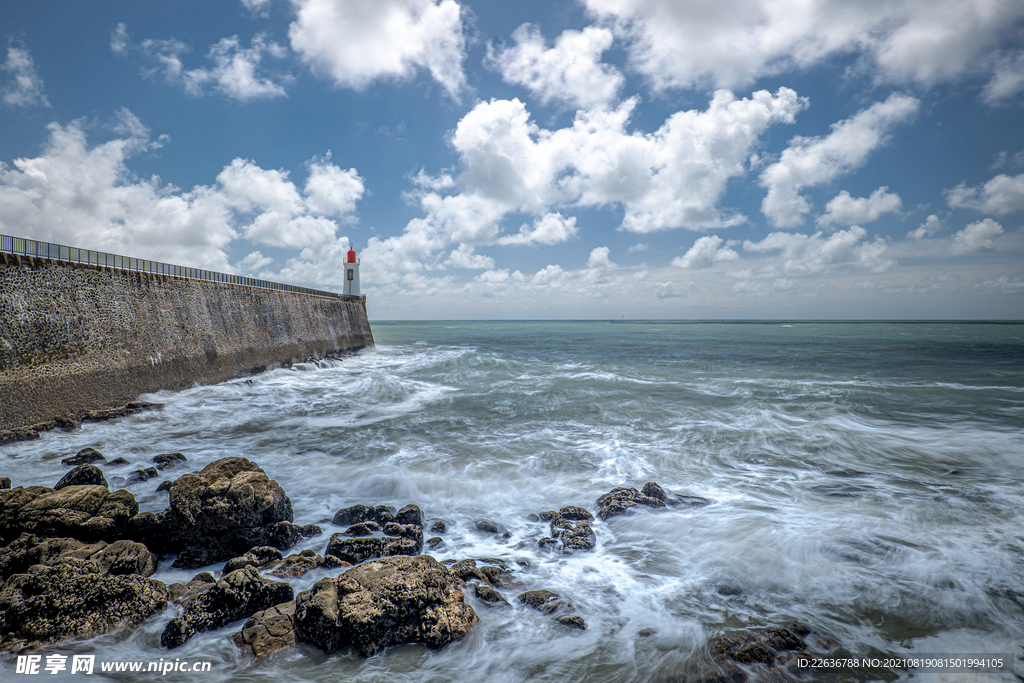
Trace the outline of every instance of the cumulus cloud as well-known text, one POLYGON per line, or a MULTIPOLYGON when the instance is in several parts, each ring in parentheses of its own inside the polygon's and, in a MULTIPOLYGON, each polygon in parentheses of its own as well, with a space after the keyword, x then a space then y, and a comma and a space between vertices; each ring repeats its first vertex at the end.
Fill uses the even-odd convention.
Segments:
POLYGON ((44 92, 44 85, 35 68, 35 64, 27 47, 17 45, 12 42, 8 47, 6 60, 0 67, 0 71, 10 73, 10 81, 0 89, 0 100, 4 105, 12 108, 38 106, 51 107, 44 92))
POLYGON ((588 27, 580 31, 566 30, 556 39, 554 47, 546 48, 545 41, 538 28, 530 24, 523 24, 512 35, 517 45, 501 50, 488 46, 488 63, 499 70, 505 82, 524 86, 544 103, 554 100, 562 101, 571 106, 585 108, 613 102, 624 81, 622 74, 615 68, 600 61, 601 54, 612 46, 613 33, 607 28, 588 27))
POLYGON ((182 88, 191 96, 200 96, 212 91, 243 103, 257 99, 269 99, 286 96, 285 86, 293 80, 289 74, 265 74, 261 66, 265 55, 279 59, 287 56, 287 50, 275 42, 268 39, 265 33, 259 33, 251 39, 249 47, 244 47, 238 36, 225 37, 210 47, 206 58, 213 66, 186 70, 182 57, 191 51, 185 43, 174 39, 161 40, 145 39, 136 47, 131 42, 126 26, 122 22, 114 30, 111 40, 111 48, 114 53, 124 55, 138 53, 147 64, 143 69, 143 76, 162 79, 169 83, 182 88))
POLYGON ((968 187, 965 182, 945 192, 949 207, 974 209, 985 213, 1004 214, 1010 213, 1024 209, 1024 173, 1014 176, 1002 174, 995 176, 980 187, 968 187))
POLYGON ((557 244, 568 240, 576 236, 578 232, 575 216, 566 218, 559 213, 548 213, 536 219, 532 226, 522 225, 518 234, 503 237, 498 240, 498 244, 509 245, 557 244))
POLYGON ((290 46, 314 71, 331 78, 337 86, 360 90, 380 79, 409 80, 420 69, 424 69, 455 98, 466 84, 461 64, 465 56, 465 42, 460 5, 453 0, 320 0, 291 0, 298 16, 289 29, 290 46))
POLYGON ((992 75, 982 92, 982 99, 989 104, 999 104, 1011 98, 1024 91, 1024 52, 1019 52, 1013 55, 996 60, 992 75))
POLYGON ((865 242, 866 231, 859 226, 852 226, 846 230, 839 230, 826 238, 821 231, 812 235, 782 232, 771 233, 759 242, 745 241, 743 246, 745 251, 756 252, 779 252, 782 260, 782 270, 787 274, 812 274, 830 271, 837 267, 846 265, 870 269, 880 273, 894 266, 895 262, 884 258, 887 246, 884 240, 878 236, 873 242, 865 242))
POLYGON ((727 246, 722 248, 723 240, 717 236, 707 236, 697 239, 684 256, 673 258, 672 265, 683 269, 696 268, 704 268, 711 267, 715 262, 736 260, 740 257, 737 252, 727 246))
POLYGON ((609 260, 610 250, 608 247, 597 247, 592 250, 588 258, 587 265, 587 269, 602 270, 608 270, 617 268, 617 265, 609 260))
POLYGON ((913 239, 918 240, 935 235, 943 226, 942 222, 937 215, 932 214, 927 217, 924 223, 923 223, 915 229, 907 233, 907 236, 913 239))
POLYGON ((897 194, 888 192, 888 187, 882 185, 867 198, 853 198, 848 191, 842 191, 827 204, 825 213, 817 219, 818 223, 824 225, 835 223, 850 225, 871 222, 876 220, 886 213, 898 213, 902 206, 901 199, 897 194))
POLYGON ((989 218, 971 224, 954 234, 951 252, 960 255, 978 252, 991 251, 995 249, 994 238, 1003 233, 1003 228, 999 223, 989 218))
POLYGON ((250 160, 236 159, 226 166, 211 185, 198 185, 187 191, 163 182, 158 176, 139 180, 127 166, 131 158, 162 146, 167 138, 151 139, 147 127, 127 110, 120 111, 110 129, 122 136, 95 145, 88 142, 86 124, 79 120, 67 125, 51 124, 49 139, 40 157, 13 159, 13 167, 0 163, 0 231, 54 242, 231 272, 235 268, 252 271, 269 264, 262 252, 254 252, 233 267, 228 261, 224 248, 243 234, 254 242, 275 246, 312 249, 324 264, 338 224, 324 216, 325 211, 338 216, 338 204, 324 208, 318 195, 361 195, 361 184, 358 193, 350 187, 351 177, 321 157, 310 161, 309 167, 337 180, 341 188, 330 188, 322 177, 312 191, 300 192, 285 171, 263 169, 250 160))
POLYGON ((913 82, 928 86, 984 67, 989 53, 1005 38, 1013 37, 1014 26, 1024 15, 1024 6, 1016 0, 898 0, 882 3, 859 3, 842 0, 808 0, 800 3, 775 0, 709 0, 683 3, 676 0, 581 0, 592 15, 608 24, 627 45, 633 68, 646 76, 655 89, 699 87, 745 87, 760 78, 798 69, 808 69, 840 54, 856 54, 879 82, 913 82))
POLYGON ((863 165, 872 151, 887 143, 889 130, 914 115, 918 110, 919 102, 916 98, 901 94, 894 94, 882 102, 878 102, 849 118, 833 124, 831 133, 823 137, 795 137, 778 161, 765 169, 761 176, 761 184, 769 190, 762 204, 762 210, 775 227, 794 227, 803 223, 803 216, 810 211, 810 202, 799 192, 804 188, 826 183, 863 165))
POLYGON ((454 268, 473 269, 493 269, 495 265, 494 259, 487 256, 475 253, 475 248, 471 245, 463 243, 456 249, 452 251, 445 264, 454 268))

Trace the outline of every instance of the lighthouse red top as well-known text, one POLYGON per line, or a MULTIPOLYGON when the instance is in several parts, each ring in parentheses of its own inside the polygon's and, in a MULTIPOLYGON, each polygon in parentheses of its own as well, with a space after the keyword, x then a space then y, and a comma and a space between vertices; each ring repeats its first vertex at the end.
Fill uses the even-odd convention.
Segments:
POLYGON ((350 249, 347 255, 348 259, 347 260, 348 263, 356 263, 356 252, 354 249, 350 249))

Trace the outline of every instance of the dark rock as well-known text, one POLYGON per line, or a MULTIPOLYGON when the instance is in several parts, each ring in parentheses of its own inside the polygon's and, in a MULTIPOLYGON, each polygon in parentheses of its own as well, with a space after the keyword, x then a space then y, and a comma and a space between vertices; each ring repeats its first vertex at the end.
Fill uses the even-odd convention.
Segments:
POLYGON ((383 527, 375 522, 369 521, 371 522, 362 522, 351 525, 343 534, 351 537, 372 536, 374 532, 381 532, 383 527))
POLYGON ((141 469, 131 473, 128 477, 128 483, 136 483, 142 481, 147 481, 160 475, 159 472, 155 467, 148 467, 150 468, 141 469))
POLYGON ((298 554, 293 554, 271 563, 267 569, 268 575, 284 578, 295 578, 303 575, 323 565, 325 559, 311 550, 305 550, 298 554))
POLYGON ((539 590, 533 590, 522 593, 518 596, 520 602, 545 614, 550 614, 563 605, 558 594, 544 589, 539 590))
POLYGON ((731 660, 741 664, 763 664, 772 667, 781 651, 801 651, 805 649, 805 643, 792 632, 783 628, 770 627, 753 629, 715 638, 709 643, 709 650, 712 658, 716 663, 731 660))
POLYGON ((395 516, 395 522, 404 525, 414 525, 422 529, 424 525, 423 520, 423 515, 421 509, 415 504, 408 504, 400 509, 395 516))
POLYGON ((183 462, 187 462, 187 458, 181 453, 168 453, 154 456, 152 460, 156 465, 157 469, 162 471, 167 467, 183 462))
POLYGON ((493 534, 500 533, 501 530, 498 524, 489 520, 480 520, 476 522, 475 526, 477 530, 486 533, 491 533, 493 534))
POLYGON ((9 576, 26 572, 33 565, 53 566, 65 559, 71 558, 94 562, 95 572, 101 575, 119 575, 136 574, 147 577, 157 570, 158 557, 141 544, 121 539, 110 544, 100 541, 89 544, 70 538, 42 538, 26 533, 0 549, 0 581, 9 576))
POLYGON ((577 549, 588 550, 593 548, 596 543, 596 535, 589 521, 584 520, 574 521, 557 514, 550 522, 551 536, 560 541, 563 550, 572 550, 577 549))
POLYGON ((429 549, 433 550, 442 545, 444 545, 444 540, 440 537, 433 537, 426 540, 426 544, 429 548, 429 549))
POLYGON ((168 586, 172 602, 179 604, 189 601, 216 585, 217 581, 210 572, 201 572, 186 584, 174 583, 168 586))
POLYGON ((0 591, 0 630, 5 648, 17 649, 35 644, 54 643, 72 637, 88 637, 125 628, 137 624, 166 607, 169 593, 163 583, 134 574, 100 574, 95 561, 66 557, 52 566, 34 564, 23 573, 10 576, 0 591))
POLYGON ((447 524, 441 520, 436 520, 432 525, 429 530, 431 533, 442 534, 446 533, 447 529, 447 524))
POLYGON ((156 491, 159 492, 165 491, 169 491, 173 483, 171 480, 165 480, 157 487, 156 491))
POLYGON ((538 544, 541 548, 546 548, 557 544, 558 540, 554 538, 548 537, 543 537, 539 539, 538 544))
POLYGON ((682 495, 670 496, 666 501, 667 504, 672 506, 680 505, 688 507, 700 507, 710 505, 712 501, 703 497, 682 495))
POLYGON ((453 562, 449 568, 452 573, 463 583, 475 580, 483 582, 494 587, 513 587, 517 585, 507 564, 494 558, 482 558, 480 559, 469 559, 453 562), (477 562, 484 563, 478 566, 477 562))
POLYGON ((662 487, 655 482, 651 481, 644 484, 641 490, 641 494, 644 496, 656 499, 663 502, 667 502, 667 497, 665 492, 662 487))
POLYGON ((311 643, 328 653, 350 645, 365 656, 371 656, 390 646, 408 643, 419 643, 435 649, 463 636, 477 620, 477 615, 465 601, 457 580, 445 567, 429 556, 422 555, 417 557, 395 557, 373 561, 350 569, 337 578, 325 578, 296 598, 294 622, 297 640, 311 643))
POLYGON ((538 514, 540 521, 544 521, 549 522, 555 517, 559 515, 559 513, 555 511, 544 511, 538 514))
POLYGON ((558 622, 568 627, 583 630, 587 629, 584 619, 580 616, 574 615, 572 616, 564 616, 557 618, 558 622))
POLYGON ((568 520, 579 521, 587 521, 595 519, 589 511, 584 508, 576 506, 564 506, 558 511, 558 516, 568 520))
POLYGON ((281 551, 273 547, 267 546, 252 549, 243 555, 232 559, 227 562, 223 570, 223 574, 227 574, 247 566, 254 566, 258 568, 268 564, 276 560, 280 560, 284 557, 281 551))
POLYGON ((110 465, 118 466, 119 465, 130 464, 130 461, 123 457, 119 457, 112 460, 106 462, 105 465, 109 466, 110 465))
POLYGON ((731 584, 721 584, 716 589, 717 593, 723 596, 728 596, 741 595, 743 592, 742 588, 731 584))
POLYGON ((400 524, 396 522, 392 522, 384 525, 383 531, 388 536, 406 538, 415 542, 417 547, 415 555, 422 550, 424 540, 423 537, 423 532, 421 527, 413 524, 400 524))
POLYGON ((269 654, 295 645, 294 620, 295 602, 290 601, 256 613, 246 621, 241 630, 232 637, 238 646, 258 660, 269 654))
POLYGON ((475 595, 482 600, 488 603, 503 606, 510 606, 506 599, 496 590, 492 587, 486 584, 475 584, 474 589, 475 595))
POLYGON ((539 515, 535 513, 531 513, 527 515, 527 520, 530 522, 534 522, 534 523, 542 521, 539 515))
POLYGON ((363 522, 371 521, 381 525, 395 521, 393 513, 384 505, 379 505, 374 507, 358 504, 338 511, 333 518, 332 523, 341 526, 347 526, 363 522))
POLYGON ((71 486, 86 485, 98 485, 108 489, 108 485, 102 471, 97 466, 90 464, 85 464, 77 466, 62 477, 54 487, 55 491, 71 486))
POLYGON ((294 592, 290 584, 283 582, 275 582, 262 578, 255 567, 247 566, 225 576, 212 587, 185 604, 182 616, 172 619, 165 628, 161 636, 161 645, 172 649, 183 644, 196 633, 214 630, 238 619, 249 616, 278 604, 291 601, 294 597, 294 592))
MULTIPOLYGON (((632 507, 643 506, 656 508, 665 507, 665 503, 660 499, 646 495, 634 488, 617 487, 608 493, 601 496, 597 501, 599 510, 597 515, 602 521, 625 512, 632 507)), ((653 481, 645 485, 648 491, 654 490, 651 486, 657 486, 653 481)))
POLYGON ((641 629, 638 633, 639 636, 645 638, 655 635, 658 632, 654 629, 649 627, 647 628, 641 629))
POLYGON ((138 513, 138 503, 128 490, 109 491, 103 486, 80 485, 67 487, 57 491, 48 487, 36 486, 0 490, 0 541, 7 542, 25 532, 43 536, 69 537, 88 542, 121 537, 129 525, 129 520, 138 513))
POLYGON ((7 489, 11 489, 12 485, 12 479, 9 477, 0 477, 0 490, 7 489))
POLYGON ((297 530, 301 536, 306 538, 318 536, 322 534, 322 529, 319 525, 313 524, 305 524, 307 525, 297 526, 297 530))
POLYGON ((357 564, 369 559, 399 555, 417 555, 422 548, 422 539, 418 542, 408 538, 382 537, 363 537, 351 538, 336 533, 332 537, 325 552, 325 556, 329 555, 352 564, 357 564))
POLYGON ((90 447, 81 450, 75 455, 62 459, 61 464, 67 466, 75 466, 92 463, 106 461, 106 458, 98 451, 90 447))
POLYGON ((332 555, 326 555, 325 553, 321 566, 325 569, 330 569, 342 567, 351 567, 352 563, 340 559, 332 555))

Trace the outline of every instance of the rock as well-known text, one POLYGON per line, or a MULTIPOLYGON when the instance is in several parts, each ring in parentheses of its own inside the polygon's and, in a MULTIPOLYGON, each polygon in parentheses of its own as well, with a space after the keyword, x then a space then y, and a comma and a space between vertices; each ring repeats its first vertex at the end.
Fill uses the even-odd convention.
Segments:
POLYGON ((265 546, 251 549, 243 555, 230 560, 224 565, 223 574, 227 574, 247 566, 254 566, 258 568, 283 558, 282 552, 274 547, 265 546))
POLYGON ((510 606, 506 599, 496 590, 492 587, 486 584, 475 584, 474 591, 477 597, 488 603, 500 606, 510 606))
POLYGON ((181 453, 168 453, 154 456, 152 460, 156 465, 156 469, 161 470, 161 471, 168 467, 182 462, 186 462, 187 458, 181 453))
POLYGON ((102 471, 97 466, 90 464, 83 464, 77 466, 62 477, 54 487, 55 491, 71 486, 82 485, 98 485, 105 488, 109 488, 102 471))
POLYGON ((435 650, 463 636, 477 620, 477 615, 464 600, 458 581, 445 567, 429 556, 422 555, 417 557, 393 557, 374 561, 349 569, 337 578, 325 578, 296 598, 294 622, 297 640, 311 643, 328 653, 349 646, 355 647, 364 656, 376 655, 386 647, 408 643, 419 643, 435 650))
POLYGON ((426 540, 426 544, 432 551, 440 546, 444 545, 444 540, 440 537, 433 537, 426 540))
POLYGON ((638 636, 645 638, 655 635, 658 632, 653 628, 648 627, 638 631, 638 636))
POLYGON ((294 619, 295 601, 290 601, 256 613, 246 621, 241 630, 232 637, 238 646, 258 660, 273 652, 295 646, 294 619))
POLYGON ((669 505, 682 505, 688 507, 699 507, 709 505, 713 502, 708 499, 697 496, 678 495, 669 497, 665 502, 669 505))
POLYGON ((476 522, 475 526, 477 530, 486 533, 496 534, 502 532, 498 524, 490 520, 484 520, 480 520, 476 522))
POLYGON ((267 569, 267 574, 282 578, 295 578, 303 575, 323 565, 325 559, 311 550, 305 550, 298 554, 293 554, 271 563, 267 569))
POLYGON ((135 574, 148 577, 157 570, 158 557, 141 544, 121 539, 109 544, 102 541, 88 544, 72 538, 41 538, 27 533, 0 549, 0 582, 8 576, 27 572, 32 565, 54 566, 65 559, 72 558, 95 563, 95 573, 103 576, 135 574))
POLYGON ((249 616, 278 604, 291 601, 295 595, 291 585, 285 582, 275 582, 262 578, 255 567, 247 566, 225 576, 209 589, 185 603, 183 614, 168 623, 161 636, 161 645, 172 649, 185 643, 196 633, 214 630, 238 619, 249 616))
POLYGON ((431 533, 442 534, 446 533, 447 529, 447 525, 444 521, 440 520, 436 520, 432 525, 429 530, 431 533))
POLYGON ((549 614, 553 612, 563 605, 559 595, 551 591, 540 589, 538 590, 533 590, 522 593, 518 596, 520 602, 545 614, 549 614))
POLYGON ((394 515, 385 505, 379 505, 374 507, 359 504, 339 510, 334 517, 331 523, 341 526, 346 526, 363 522, 371 521, 381 525, 395 521, 394 515))
POLYGON ((90 447, 81 450, 75 455, 62 459, 61 464, 67 466, 76 466, 80 465, 106 461, 106 458, 98 451, 90 447))
POLYGON ((400 509, 395 516, 395 522, 404 525, 414 525, 422 529, 424 525, 423 520, 423 515, 421 509, 415 504, 408 504, 400 509))
POLYGON ((141 469, 131 473, 128 477, 128 483, 136 483, 142 481, 147 481, 160 475, 158 471, 155 467, 148 467, 150 468, 141 469))
MULTIPOLYGON (((656 508, 665 507, 665 503, 657 498, 646 496, 635 488, 618 487, 598 498, 597 503, 599 510, 597 515, 602 521, 625 512, 632 507, 643 506, 656 508)), ((658 486, 653 482, 648 482, 646 486, 648 490, 654 490, 651 485, 658 486)))
POLYGON ((558 540, 554 538, 548 537, 543 537, 539 539, 538 544, 541 548, 546 548, 557 544, 558 540))
POLYGON ((210 572, 201 572, 186 584, 174 583, 168 586, 172 601, 179 604, 189 601, 216 585, 217 581, 210 572))
POLYGON ((580 616, 575 615, 571 616, 563 616, 556 619, 559 623, 569 627, 582 630, 586 630, 586 625, 584 619, 580 616))
POLYGON ((711 640, 708 647, 712 660, 717 663, 761 664, 771 667, 775 665, 781 654, 787 651, 802 651, 806 648, 805 644, 797 635, 785 628, 770 627, 751 629, 717 637, 711 640))
POLYGON ((291 501, 277 482, 271 479, 255 463, 241 457, 229 457, 214 461, 197 474, 186 474, 176 480, 170 488, 170 506, 158 515, 145 513, 129 523, 129 535, 159 553, 178 553, 174 566, 180 568, 194 568, 228 560, 242 555, 253 547, 270 546, 284 551, 295 545, 305 532, 319 531, 317 526, 298 527, 292 523, 293 515, 291 501))
POLYGON ((560 541, 563 550, 581 549, 586 550, 592 549, 596 543, 596 535, 589 521, 584 520, 578 521, 572 521, 558 514, 550 521, 551 536, 560 541))
POLYGON ((422 549, 424 540, 421 526, 410 524, 400 524, 396 522, 392 522, 384 525, 384 533, 388 536, 398 537, 410 539, 416 543, 416 552, 413 554, 418 554, 422 549))
POLYGON ((540 513, 539 512, 538 517, 540 521, 550 522, 553 518, 559 515, 559 513, 555 511, 544 511, 540 513))
POLYGON ((118 457, 105 463, 106 466, 113 465, 117 466, 120 465, 130 464, 130 461, 123 457, 118 457))
POLYGON ((651 481, 644 484, 641 490, 641 495, 651 498, 657 499, 663 502, 667 502, 667 497, 665 492, 662 487, 655 482, 651 481))
POLYGON ((0 477, 0 490, 7 489, 11 489, 12 485, 12 479, 9 477, 0 477))
POLYGON ((323 533, 322 529, 319 525, 313 524, 308 524, 295 527, 301 536, 306 538, 318 536, 323 533))
POLYGON ((372 536, 374 532, 381 532, 382 528, 381 525, 375 522, 370 521, 368 522, 362 522, 351 525, 343 534, 351 537, 372 536))
POLYGON ((329 555, 352 564, 358 564, 369 559, 399 555, 417 555, 422 548, 422 539, 418 544, 414 539, 389 537, 364 537, 352 538, 336 533, 332 537, 325 551, 325 556, 329 555))
POLYGON ((557 514, 564 519, 575 521, 589 521, 595 519, 589 511, 584 508, 576 506, 563 506, 557 514))
POLYGON ((72 637, 89 637, 134 625, 166 607, 169 593, 163 583, 134 574, 108 575, 98 573, 96 561, 73 558, 65 558, 50 566, 35 564, 22 573, 11 576, 0 590, 0 632, 3 636, 4 648, 17 648, 21 645, 53 643, 72 637))
POLYGON ((469 559, 453 562, 448 569, 463 583, 475 580, 483 582, 494 587, 513 587, 519 584, 514 579, 512 573, 507 564, 494 558, 484 558, 480 559, 469 559), (477 562, 485 563, 479 567, 477 562))
POLYGON ((41 536, 69 537, 88 542, 122 537, 129 524, 129 520, 138 513, 138 503, 128 490, 108 491, 104 486, 86 485, 71 485, 58 491, 44 486, 19 487, 0 491, 0 542, 8 542, 25 532, 41 536))
POLYGON ((351 567, 352 563, 340 559, 332 555, 324 555, 321 566, 325 569, 330 569, 342 567, 351 567))
POLYGON ((165 480, 157 487, 156 491, 159 492, 165 491, 169 491, 173 483, 171 480, 165 480))

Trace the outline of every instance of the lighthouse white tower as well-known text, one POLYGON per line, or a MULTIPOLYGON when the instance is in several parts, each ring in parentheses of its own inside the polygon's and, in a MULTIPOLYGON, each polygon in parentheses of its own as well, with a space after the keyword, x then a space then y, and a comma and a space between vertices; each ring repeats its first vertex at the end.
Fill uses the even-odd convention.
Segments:
POLYGON ((343 295, 360 296, 359 265, 359 261, 357 258, 356 252, 353 247, 347 254, 347 260, 344 266, 345 274, 343 295))

